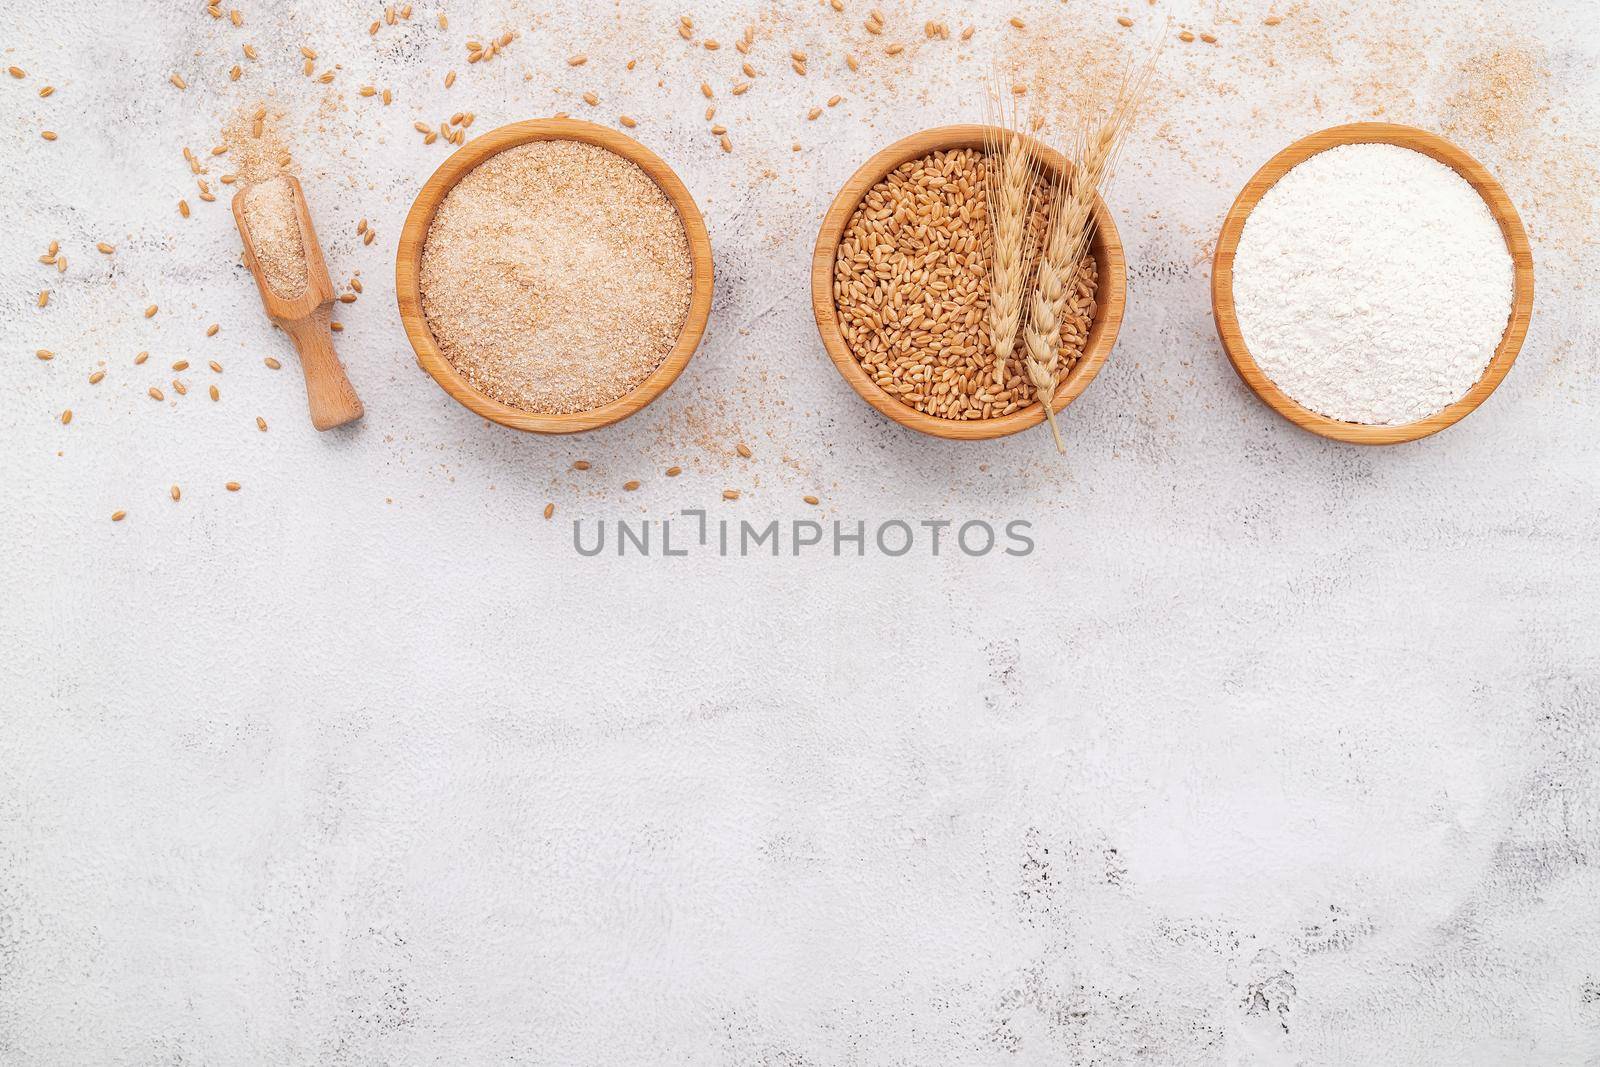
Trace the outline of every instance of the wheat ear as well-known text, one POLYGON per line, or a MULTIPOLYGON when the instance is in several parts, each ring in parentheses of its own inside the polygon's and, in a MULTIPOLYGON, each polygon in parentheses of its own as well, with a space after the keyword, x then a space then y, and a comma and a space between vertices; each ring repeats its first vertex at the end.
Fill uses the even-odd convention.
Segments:
POLYGON ((1131 120, 1152 76, 1156 53, 1139 70, 1126 73, 1107 116, 1097 125, 1080 125, 1068 149, 1069 167, 1056 178, 1053 215, 1039 260, 1024 335, 1026 351, 1025 368, 1043 409, 1059 453, 1065 450, 1052 407, 1059 378, 1061 318, 1082 259, 1090 245, 1094 231, 1094 207, 1099 191, 1109 180, 1131 120))
POLYGON ((1000 89, 991 85, 989 99, 991 114, 984 133, 988 185, 986 198, 991 234, 990 296, 987 314, 991 346, 994 354, 994 381, 997 389, 1004 389, 1007 365, 1012 356, 1021 319, 1024 288, 1031 264, 1026 232, 1030 203, 1037 170, 1035 154, 1019 130, 1015 106, 1007 117, 1000 89))

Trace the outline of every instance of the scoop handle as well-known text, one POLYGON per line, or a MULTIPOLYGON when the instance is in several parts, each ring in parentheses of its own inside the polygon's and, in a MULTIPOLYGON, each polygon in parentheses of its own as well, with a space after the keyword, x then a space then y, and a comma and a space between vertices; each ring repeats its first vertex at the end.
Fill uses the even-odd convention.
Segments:
POLYGON ((321 314, 293 323, 284 324, 299 354, 306 386, 311 417, 315 429, 323 431, 358 420, 363 416, 364 408, 354 390, 334 349, 327 315, 321 314))

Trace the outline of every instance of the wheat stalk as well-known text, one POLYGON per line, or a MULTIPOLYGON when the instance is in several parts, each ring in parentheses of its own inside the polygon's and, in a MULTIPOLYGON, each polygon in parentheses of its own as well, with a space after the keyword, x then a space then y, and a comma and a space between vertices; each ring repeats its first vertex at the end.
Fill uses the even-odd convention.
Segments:
POLYGON ((1030 202, 1038 168, 1037 158, 1019 129, 1017 106, 1013 103, 1007 115, 1004 87, 995 78, 989 87, 984 138, 987 179, 986 201, 991 234, 990 296, 987 315, 991 345, 994 355, 994 381, 997 389, 1004 389, 1007 362, 1012 356, 1021 319, 1024 286, 1032 263, 1026 233, 1030 202))
POLYGON ((1097 123, 1079 123, 1066 150, 1069 166, 1055 178, 1054 210, 1037 268, 1027 322, 1023 331, 1026 350, 1025 368, 1043 409, 1059 453, 1065 450, 1052 407, 1059 378, 1061 318, 1076 275, 1094 235, 1094 202, 1113 172, 1132 119, 1148 86, 1158 51, 1136 70, 1128 67, 1108 113, 1097 123))

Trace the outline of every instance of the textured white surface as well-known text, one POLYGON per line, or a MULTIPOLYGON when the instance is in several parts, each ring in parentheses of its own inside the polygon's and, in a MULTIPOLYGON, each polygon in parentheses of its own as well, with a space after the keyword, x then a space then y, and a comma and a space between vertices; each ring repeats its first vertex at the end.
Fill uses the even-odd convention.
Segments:
POLYGON ((0 1063, 1594 1063, 1600 1049, 1600 607, 1594 203, 1600 29, 1591 3, 1294 4, 1269 28, 1255 4, 1132 4, 1133 32, 1105 2, 1018 4, 1026 32, 993 11, 885 3, 885 39, 809 0, 773 9, 707 0, 689 12, 724 48, 691 48, 674 33, 679 8, 450 1, 447 33, 424 2, 410 24, 365 34, 377 3, 241 0, 242 30, 190 4, 14 1, 0 13, 0 50, 29 77, 0 80, 7 149, 0 324, 10 381, 0 405, 6 489, 0 620, 0 1063), (808 313, 807 256, 822 209, 870 151, 929 123, 974 119, 991 56, 1024 65, 1040 100, 1067 100, 1164 12, 1219 41, 1169 47, 1156 100, 1110 199, 1130 255, 1129 315, 1112 361, 1064 420, 1065 460, 1037 433, 977 447, 912 437, 862 405, 825 359, 808 313), (415 367, 393 311, 391 255, 410 197, 445 154, 410 128, 470 108, 480 129, 581 104, 589 88, 682 174, 708 217, 720 275, 707 343, 672 391, 640 417, 581 439, 521 437, 470 417, 415 367), (1415 123, 1456 139, 1504 181, 1533 234, 1540 292, 1528 345, 1499 392, 1459 427, 1412 445, 1366 451, 1304 435, 1258 404, 1226 366, 1209 316, 1208 253, 1227 205, 1262 160, 1310 130, 1370 116, 1415 123), (284 109, 333 274, 366 281, 338 343, 369 415, 351 432, 313 432, 292 355, 262 319, 224 204, 199 204, 180 148, 208 149, 228 111, 268 91, 284 109), (1027 559, 578 559, 567 519, 659 517, 695 505, 760 520, 798 515, 809 492, 827 519, 1030 518, 1040 548, 1027 559), (179 357, 226 368, 159 405, 144 395, 179 357), (762 79, 736 99, 734 39, 754 20, 762 79), (735 152, 706 135, 700 80, 714 80, 735 152), (522 34, 490 64, 464 64, 467 35, 522 34), (922 40, 928 18, 980 26, 971 42, 922 40), (300 43, 338 72, 328 87, 300 75, 300 43), (60 277, 33 260, 55 238, 70 258, 60 277), (362 84, 394 87, 392 107, 355 95, 362 84), (846 99, 811 123, 804 112, 837 91, 846 99), (804 80, 787 69, 790 47, 811 55, 804 80), (229 81, 245 40, 262 56, 229 81))
POLYGON ((1351 144, 1324 150, 1290 169, 1260 198, 1240 233, 1232 288, 1241 335, 1261 370, 1292 399, 1315 412, 1348 422, 1395 425, 1427 418, 1461 399, 1481 378, 1505 335, 1513 301, 1514 265, 1500 226, 1476 190, 1451 168, 1419 152, 1387 144, 1351 144))

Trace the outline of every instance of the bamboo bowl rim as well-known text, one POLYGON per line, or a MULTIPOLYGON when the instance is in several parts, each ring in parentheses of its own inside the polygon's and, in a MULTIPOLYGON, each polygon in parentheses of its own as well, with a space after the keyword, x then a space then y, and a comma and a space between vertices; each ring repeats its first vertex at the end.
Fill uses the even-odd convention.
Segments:
POLYGON ((1336 126, 1302 137, 1276 154, 1253 175, 1236 198, 1223 223, 1213 261, 1212 298, 1214 317, 1224 351, 1238 375, 1273 411, 1306 431, 1339 441, 1368 445, 1396 444, 1423 438, 1455 424, 1476 409, 1499 386, 1517 357, 1531 321, 1534 292, 1533 262, 1529 240, 1517 211, 1500 184, 1483 165, 1459 147, 1428 131, 1398 124, 1367 122, 1336 126), (1384 143, 1418 151, 1450 167, 1465 179, 1484 201, 1499 226, 1514 264, 1512 312, 1495 354, 1474 386, 1448 407, 1420 420, 1396 426, 1344 422, 1313 412, 1288 396, 1260 369, 1245 345, 1233 300, 1233 261, 1246 220, 1264 195, 1289 169, 1330 148, 1358 143, 1384 143))
MULTIPOLYGON (((868 191, 898 166, 938 150, 984 147, 984 124, 958 124, 931 128, 900 139, 870 157, 842 187, 823 218, 813 255, 811 277, 813 311, 820 337, 832 363, 853 389, 875 409, 898 424, 937 437, 960 440, 994 439, 1035 427, 1044 421, 1043 407, 1037 400, 1016 412, 991 419, 962 420, 944 419, 918 411, 881 389, 860 365, 840 331, 833 293, 834 262, 845 227, 868 191)), ((1059 387, 1051 409, 1058 414, 1089 386, 1113 349, 1125 309, 1126 269, 1123 248, 1113 219, 1104 201, 1097 196, 1094 207, 1095 231, 1090 250, 1097 263, 1096 311, 1082 355, 1059 387)), ((1050 170, 1058 172, 1067 164, 1062 155, 1030 137, 1035 152, 1050 170)))
POLYGON ((686 367, 701 340, 709 316, 714 286, 713 257, 703 216, 680 178, 662 159, 634 139, 605 127, 573 119, 553 118, 514 122, 488 131, 457 149, 437 168, 417 194, 401 231, 395 266, 396 292, 402 323, 420 364, 447 394, 479 416, 513 429, 548 434, 576 433, 609 425, 638 412, 666 390, 686 367), (472 387, 441 352, 423 313, 420 290, 420 266, 423 246, 438 206, 461 179, 482 162, 507 148, 542 140, 574 140, 604 148, 638 165, 669 198, 684 228, 691 260, 691 304, 676 342, 659 366, 633 390, 600 407, 582 412, 558 414, 530 413, 496 400, 472 387))

